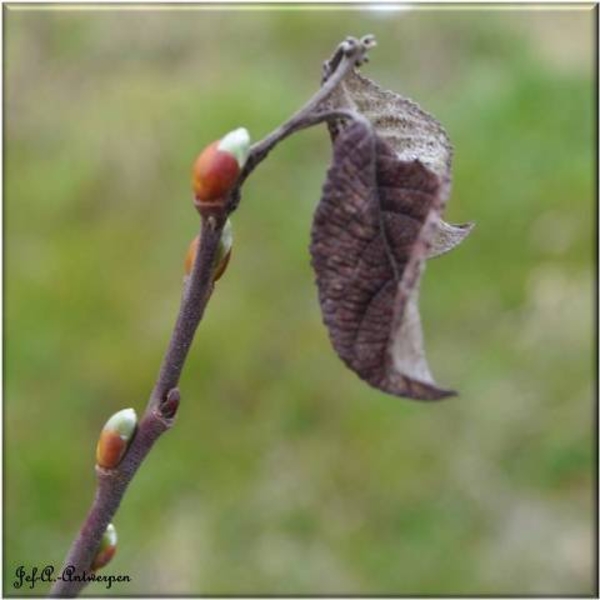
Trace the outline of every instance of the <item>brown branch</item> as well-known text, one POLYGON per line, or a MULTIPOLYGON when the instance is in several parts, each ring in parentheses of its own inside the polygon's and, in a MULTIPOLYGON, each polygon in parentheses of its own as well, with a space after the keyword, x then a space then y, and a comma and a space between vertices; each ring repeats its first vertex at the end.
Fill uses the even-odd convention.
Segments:
POLYGON ((202 318, 213 289, 212 275, 214 262, 226 217, 238 206, 241 187, 249 175, 277 144, 296 131, 333 118, 351 118, 355 116, 348 111, 317 112, 319 107, 352 68, 366 61, 366 51, 375 44, 371 35, 360 39, 348 38, 339 46, 331 59, 325 63, 323 85, 304 107, 262 140, 252 146, 247 163, 226 202, 223 214, 201 219, 200 245, 189 281, 185 284, 178 316, 156 383, 134 437, 122 461, 114 469, 106 469, 96 466, 97 482, 96 494, 88 514, 66 557, 62 570, 49 593, 55 597, 74 597, 89 583, 90 568, 104 532, 116 513, 127 488, 141 464, 159 437, 173 425, 180 400, 177 385, 197 328, 202 318))
POLYGON ((230 213, 237 208, 240 197, 240 188, 251 173, 267 156, 276 145, 297 131, 321 122, 328 117, 314 120, 315 113, 350 71, 368 60, 367 54, 368 50, 376 45, 373 35, 368 35, 358 39, 349 37, 339 45, 331 58, 324 63, 324 70, 321 87, 313 97, 300 109, 285 122, 260 141, 252 145, 249 157, 237 183, 236 189, 231 193, 228 207, 230 213))
POLYGON ((86 578, 104 532, 117 510, 128 485, 146 456, 160 435, 173 425, 179 402, 179 393, 176 387, 197 327, 202 317, 213 288, 212 278, 213 266, 225 219, 218 220, 210 217, 202 220, 198 253, 189 281, 184 290, 180 310, 158 378, 144 414, 125 457, 115 469, 106 469, 96 466, 97 486, 95 498, 81 529, 66 558, 60 575, 67 579, 57 579, 51 591, 51 596, 76 596, 87 583, 86 578))
POLYGON ((226 217, 219 219, 212 216, 206 219, 202 219, 202 225, 200 233, 200 244, 190 279, 185 286, 179 313, 171 339, 160 369, 159 376, 147 407, 148 409, 159 404, 166 399, 168 392, 177 386, 189 349, 191 345, 198 325, 202 318, 213 288, 212 277, 214 263, 223 228, 226 221, 226 217))

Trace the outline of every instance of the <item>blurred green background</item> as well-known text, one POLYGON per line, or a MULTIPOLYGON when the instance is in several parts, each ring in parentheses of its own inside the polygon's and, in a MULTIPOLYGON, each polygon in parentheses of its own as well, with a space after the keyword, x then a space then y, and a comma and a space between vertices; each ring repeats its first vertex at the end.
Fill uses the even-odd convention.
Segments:
POLYGON ((240 210, 234 215, 234 257, 207 310, 181 381, 183 401, 176 427, 161 439, 132 484, 115 520, 120 539, 118 555, 105 573, 129 574, 133 581, 106 591, 100 583, 89 586, 85 594, 590 594, 594 592, 594 330, 595 175, 594 18, 592 8, 546 9, 382 10, 354 8, 210 9, 59 9, 9 6, 5 10, 5 181, 4 594, 45 594, 49 588, 13 589, 15 568, 60 564, 94 496, 94 444, 106 418, 123 407, 144 408, 178 309, 184 253, 199 224, 190 193, 190 164, 206 143, 243 124, 257 140, 283 121, 317 90, 322 62, 346 35, 375 34, 379 43, 363 72, 385 86, 415 99, 445 125, 455 146, 454 188, 445 217, 452 222, 477 221, 473 235, 451 255, 430 262, 423 284, 421 305, 429 360, 439 384, 459 389, 460 396, 434 405, 396 399, 368 388, 336 358, 322 324, 307 249, 311 219, 331 152, 324 127, 301 133, 277 149, 247 183, 240 210))

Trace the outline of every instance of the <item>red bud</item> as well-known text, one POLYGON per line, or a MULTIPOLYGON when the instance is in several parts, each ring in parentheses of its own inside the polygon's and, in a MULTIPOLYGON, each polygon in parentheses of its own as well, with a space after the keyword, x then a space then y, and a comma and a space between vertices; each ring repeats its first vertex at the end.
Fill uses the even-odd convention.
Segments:
POLYGON ((240 172, 240 168, 234 155, 218 149, 219 140, 209 145, 199 156, 196 160, 193 167, 193 188, 196 200, 200 203, 218 203, 234 185, 240 172))
POLYGON ((204 216, 222 211, 227 194, 233 188, 248 157, 250 148, 250 138, 246 129, 240 128, 229 133, 219 140, 209 145, 198 157, 193 165, 192 180, 192 185, 194 193, 194 202, 199 212, 204 216))
POLYGON ((117 548, 117 537, 116 530, 112 523, 110 523, 104 533, 101 540, 100 545, 91 566, 91 570, 95 571, 107 565, 112 560, 117 548))
POLYGON ((99 466, 108 469, 114 468, 119 464, 126 452, 135 432, 137 424, 137 417, 134 409, 124 409, 114 414, 107 422, 103 428, 99 437, 96 450, 96 461, 99 466))
MULTIPOLYGON (((225 271, 231 255, 233 241, 231 221, 227 218, 221 237, 217 251, 213 276, 213 281, 218 281, 225 271)), ((196 236, 192 241, 189 246, 186 254, 184 266, 186 275, 190 274, 197 256, 200 240, 200 236, 196 236)))

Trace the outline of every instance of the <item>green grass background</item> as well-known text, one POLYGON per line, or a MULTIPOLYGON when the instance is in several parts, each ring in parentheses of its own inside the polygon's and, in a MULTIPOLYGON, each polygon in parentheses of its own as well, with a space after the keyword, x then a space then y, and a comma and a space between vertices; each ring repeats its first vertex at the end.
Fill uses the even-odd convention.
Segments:
POLYGON ((161 439, 133 482, 114 522, 120 537, 118 554, 105 573, 129 574, 133 581, 107 590, 95 583, 86 594, 591 594, 593 590, 594 339, 595 157, 593 9, 422 9, 406 11, 331 8, 75 10, 9 6, 5 8, 5 175, 4 593, 45 594, 49 588, 13 589, 15 568, 60 564, 89 506, 94 490, 94 450, 98 432, 110 414, 129 405, 143 411, 178 309, 184 252, 199 226, 190 193, 190 163, 206 144, 241 124, 258 140, 296 110, 317 89, 322 62, 346 35, 376 34, 379 44, 363 72, 381 84, 416 100, 445 125, 455 146, 453 194, 445 216, 452 222, 477 221, 473 236, 451 255, 429 262, 421 302, 428 355, 438 383, 459 389, 460 396, 435 405, 399 400, 370 389, 337 360, 322 324, 307 249, 311 220, 331 152, 325 129, 305 131, 278 148, 250 179, 234 221, 234 256, 200 327, 181 382, 183 401, 176 427, 161 439))

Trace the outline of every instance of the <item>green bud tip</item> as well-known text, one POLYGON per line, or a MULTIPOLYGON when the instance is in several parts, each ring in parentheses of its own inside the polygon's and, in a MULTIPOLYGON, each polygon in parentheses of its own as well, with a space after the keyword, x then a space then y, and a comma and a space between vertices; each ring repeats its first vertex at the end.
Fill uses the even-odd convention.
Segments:
POLYGON ((108 547, 115 546, 117 545, 117 534, 116 529, 112 523, 109 523, 103 535, 100 546, 100 549, 104 549, 108 547))
POLYGON ((243 168, 249 155, 250 147, 250 136, 248 130, 242 127, 229 132, 219 142, 217 146, 218 150, 229 152, 236 158, 240 169, 243 168))
POLYGON ((137 416, 135 410, 132 408, 128 408, 117 412, 110 417, 103 428, 105 430, 112 430, 118 433, 121 438, 126 440, 131 437, 137 425, 137 416))
POLYGON ((228 218, 223 228, 220 241, 219 252, 225 255, 230 251, 233 245, 233 231, 232 224, 229 218, 228 218))

